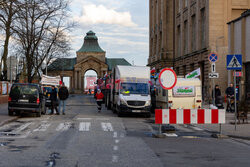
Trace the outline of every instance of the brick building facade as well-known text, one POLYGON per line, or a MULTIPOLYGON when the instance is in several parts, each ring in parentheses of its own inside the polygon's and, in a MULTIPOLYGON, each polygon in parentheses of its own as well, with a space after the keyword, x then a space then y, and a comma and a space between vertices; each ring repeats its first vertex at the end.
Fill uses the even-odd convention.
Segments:
MULTIPOLYGON (((192 71, 198 68, 202 69, 200 78, 202 82, 203 99, 207 101, 211 99, 212 83, 211 79, 208 78, 208 75, 211 71, 211 65, 208 59, 209 53, 216 53, 219 58, 216 64, 216 72, 219 73, 219 79, 215 79, 215 84, 220 85, 223 94, 228 84, 228 73, 226 69, 226 56, 228 52, 228 29, 227 22, 240 16, 240 14, 250 7, 250 0, 196 0, 173 0, 168 1, 160 0, 150 0, 150 5, 155 4, 168 6, 172 3, 173 7, 173 14, 165 11, 162 20, 167 20, 168 17, 173 17, 173 24, 166 29, 166 33, 173 32, 175 37, 171 39, 171 35, 167 40, 172 39, 169 45, 165 48, 173 48, 173 59, 167 62, 163 59, 165 66, 161 66, 161 68, 167 67, 171 63, 172 63, 177 74, 183 76, 192 71), (165 16, 169 14, 169 16, 165 16)), ((152 42, 150 42, 149 66, 153 67, 157 66, 157 63, 153 64, 150 60, 153 60, 157 57, 154 51, 155 45, 159 47, 158 42, 154 42, 154 37, 152 42)), ((154 21, 150 21, 150 39, 152 41, 151 37, 154 36, 154 31, 151 31, 152 27, 156 27, 158 22, 153 20, 154 21)), ((150 12, 150 20, 156 17, 153 17, 157 11, 155 12, 150 12)), ((164 8, 158 6, 157 10, 164 8)), ((159 60, 159 57, 157 62, 161 62, 161 56, 159 60)))

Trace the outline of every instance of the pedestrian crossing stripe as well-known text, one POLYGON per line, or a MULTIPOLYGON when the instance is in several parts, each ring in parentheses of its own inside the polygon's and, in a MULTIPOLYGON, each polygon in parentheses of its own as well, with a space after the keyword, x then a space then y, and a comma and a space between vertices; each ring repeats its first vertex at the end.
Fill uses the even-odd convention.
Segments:
POLYGON ((242 67, 239 61, 236 57, 237 56, 233 56, 233 57, 229 63, 228 66, 230 68, 234 68, 234 67, 238 68, 242 67))

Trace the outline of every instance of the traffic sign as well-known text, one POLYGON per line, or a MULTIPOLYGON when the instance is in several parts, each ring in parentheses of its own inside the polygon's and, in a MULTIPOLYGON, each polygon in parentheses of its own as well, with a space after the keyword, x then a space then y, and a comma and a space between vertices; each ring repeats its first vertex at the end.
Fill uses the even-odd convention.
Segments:
POLYGON ((242 76, 242 72, 240 72, 236 71, 234 74, 234 76, 239 77, 241 77, 242 76))
POLYGON ((227 70, 241 70, 242 68, 242 55, 227 55, 227 70))
POLYGON ((209 61, 213 63, 217 61, 218 59, 218 55, 214 53, 211 53, 209 56, 209 61))
POLYGON ((159 75, 159 82, 163 89, 167 89, 167 90, 171 89, 176 85, 177 79, 176 73, 171 69, 170 68, 166 68, 162 70, 159 75))
POLYGON ((216 72, 216 68, 215 63, 212 63, 211 68, 211 72, 214 73, 216 72))
POLYGON ((219 73, 209 73, 209 78, 219 78, 219 73))

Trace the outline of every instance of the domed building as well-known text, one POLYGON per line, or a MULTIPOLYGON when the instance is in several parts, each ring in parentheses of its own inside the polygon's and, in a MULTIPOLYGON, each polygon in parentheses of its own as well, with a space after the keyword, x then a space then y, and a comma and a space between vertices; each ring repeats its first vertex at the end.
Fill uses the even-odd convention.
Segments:
POLYGON ((97 74, 97 78, 101 78, 107 73, 111 72, 113 67, 117 65, 132 65, 128 61, 123 58, 106 58, 106 53, 99 45, 97 37, 93 31, 89 31, 84 38, 84 42, 82 46, 76 53, 76 58, 58 58, 49 65, 47 69, 49 76, 56 76, 60 75, 62 77, 70 77, 70 84, 69 88, 71 92, 78 93, 82 93, 84 90, 84 76, 87 70, 94 70, 97 74))

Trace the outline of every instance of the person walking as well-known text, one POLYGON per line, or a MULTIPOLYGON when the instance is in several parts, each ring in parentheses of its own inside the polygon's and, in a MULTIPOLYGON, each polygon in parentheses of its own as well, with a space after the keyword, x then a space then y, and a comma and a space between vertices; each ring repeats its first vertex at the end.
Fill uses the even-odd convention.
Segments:
POLYGON ((96 95, 95 95, 98 107, 98 112, 100 113, 101 112, 102 104, 104 96, 100 89, 98 89, 96 95))
MULTIPOLYGON (((226 111, 229 111, 229 105, 231 105, 231 100, 234 96, 234 88, 232 83, 231 83, 228 88, 227 88, 225 92, 227 96, 227 106, 226 111)), ((231 111, 231 106, 230 109, 231 111)))
POLYGON ((55 113, 54 112, 54 108, 56 110, 56 114, 59 115, 59 114, 56 103, 57 101, 57 92, 54 85, 53 87, 52 85, 52 90, 50 94, 51 106, 51 114, 55 113))
POLYGON ((219 85, 215 85, 215 87, 213 91, 212 92, 212 97, 215 103, 214 105, 220 109, 224 108, 223 105, 223 99, 221 95, 221 91, 219 87, 219 85))
POLYGON ((65 115, 65 111, 66 99, 68 98, 69 94, 67 87, 64 85, 64 82, 60 88, 59 87, 59 91, 58 93, 60 101, 59 108, 59 115, 61 111, 61 106, 62 108, 62 114, 65 115))
POLYGON ((219 96, 221 96, 221 91, 219 87, 219 85, 215 85, 215 87, 212 93, 212 97, 216 99, 214 100, 218 99, 219 96))

